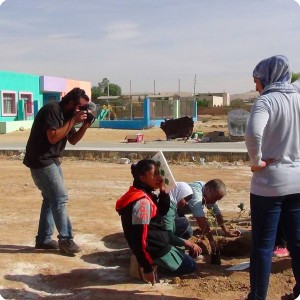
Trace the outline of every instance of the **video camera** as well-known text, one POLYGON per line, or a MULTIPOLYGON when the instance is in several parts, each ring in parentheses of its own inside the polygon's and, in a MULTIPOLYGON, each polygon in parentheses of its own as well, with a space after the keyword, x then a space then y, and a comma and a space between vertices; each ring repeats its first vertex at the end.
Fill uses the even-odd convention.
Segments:
POLYGON ((92 124, 95 120, 96 106, 93 102, 90 102, 83 106, 80 106, 79 109, 80 111, 84 111, 87 115, 87 118, 85 122, 92 124))

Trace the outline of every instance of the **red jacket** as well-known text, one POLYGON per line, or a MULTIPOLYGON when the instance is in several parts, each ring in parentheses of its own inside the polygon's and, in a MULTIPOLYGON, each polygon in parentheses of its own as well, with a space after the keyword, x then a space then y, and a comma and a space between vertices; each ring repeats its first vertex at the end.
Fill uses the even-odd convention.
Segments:
POLYGON ((151 272, 153 262, 152 258, 160 257, 167 253, 170 249, 169 240, 169 233, 165 231, 159 221, 160 217, 158 210, 164 214, 168 211, 170 200, 168 195, 164 193, 160 194, 162 200, 158 203, 154 200, 158 197, 153 194, 149 194, 141 189, 131 186, 127 192, 116 202, 116 211, 120 214, 125 237, 131 250, 135 255, 140 266, 143 267, 145 273, 151 272))

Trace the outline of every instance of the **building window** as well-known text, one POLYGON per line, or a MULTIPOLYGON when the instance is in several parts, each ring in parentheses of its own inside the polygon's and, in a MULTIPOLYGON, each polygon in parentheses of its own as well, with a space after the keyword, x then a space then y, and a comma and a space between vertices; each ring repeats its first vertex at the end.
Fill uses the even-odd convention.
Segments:
POLYGON ((24 100, 24 110, 25 116, 28 116, 33 115, 33 107, 32 94, 30 93, 25 93, 21 92, 19 96, 19 98, 20 100, 24 100))
POLYGON ((15 92, 3 91, 2 94, 2 115, 5 116, 16 116, 17 114, 17 107, 16 98, 16 94, 15 92))

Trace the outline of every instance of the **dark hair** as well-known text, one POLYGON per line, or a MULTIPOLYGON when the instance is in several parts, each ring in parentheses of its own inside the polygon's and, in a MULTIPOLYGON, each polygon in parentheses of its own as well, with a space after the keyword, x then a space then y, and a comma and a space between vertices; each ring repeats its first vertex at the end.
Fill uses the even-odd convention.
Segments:
POLYGON ((88 95, 85 94, 80 97, 84 98, 88 103, 90 100, 88 96, 88 95))
POLYGON ((61 102, 61 103, 65 105, 69 103, 70 101, 74 101, 75 105, 79 103, 81 97, 88 101, 89 101, 89 97, 88 97, 83 89, 77 87, 75 88, 74 88, 70 91, 64 96, 62 97, 61 102))
POLYGON ((221 193, 225 196, 226 194, 226 187, 223 181, 219 179, 213 179, 209 181, 205 184, 205 187, 208 187, 211 191, 221 193))
POLYGON ((151 170, 152 166, 157 166, 156 162, 150 159, 143 159, 134 164, 131 165, 131 171, 132 175, 135 180, 139 180, 139 177, 143 175, 150 170, 151 170))

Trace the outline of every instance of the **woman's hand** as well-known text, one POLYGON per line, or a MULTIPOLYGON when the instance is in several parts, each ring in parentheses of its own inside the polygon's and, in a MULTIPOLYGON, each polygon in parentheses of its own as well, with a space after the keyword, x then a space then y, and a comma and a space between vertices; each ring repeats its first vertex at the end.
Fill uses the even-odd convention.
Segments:
POLYGON ((251 166, 251 170, 252 172, 259 171, 263 169, 275 161, 275 159, 270 159, 268 160, 262 161, 260 165, 258 166, 251 166))
POLYGON ((159 188, 160 192, 165 192, 165 184, 163 178, 161 178, 159 182, 159 188))

